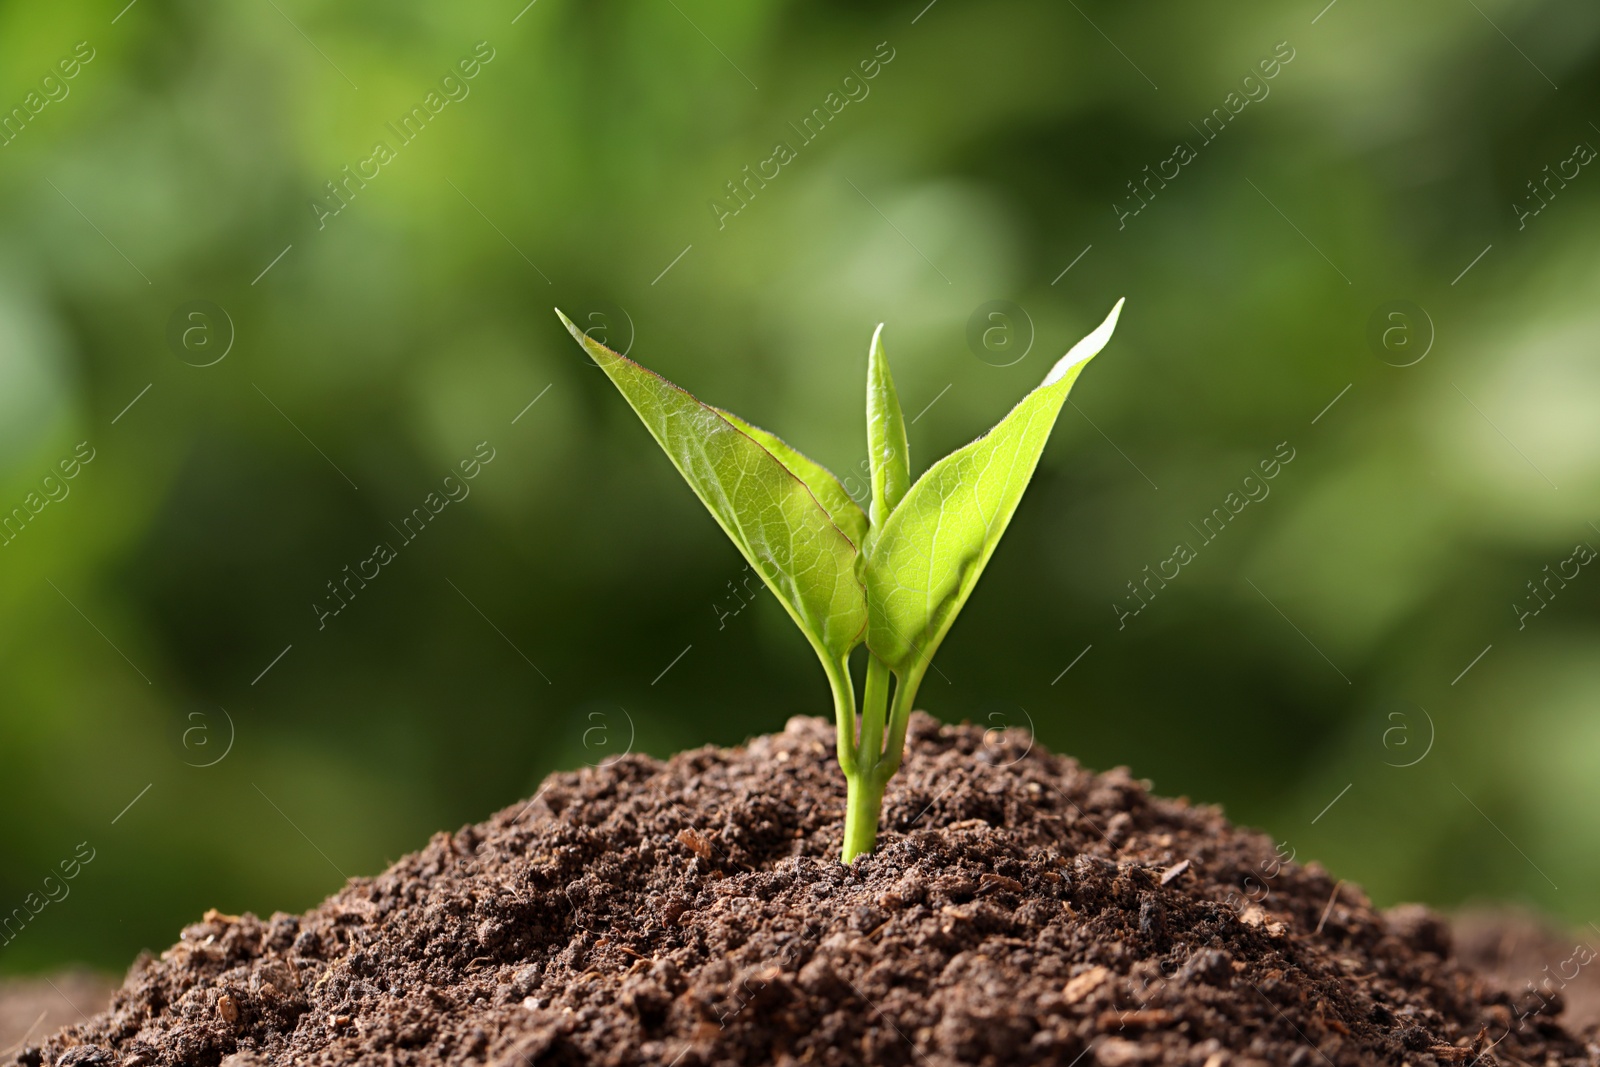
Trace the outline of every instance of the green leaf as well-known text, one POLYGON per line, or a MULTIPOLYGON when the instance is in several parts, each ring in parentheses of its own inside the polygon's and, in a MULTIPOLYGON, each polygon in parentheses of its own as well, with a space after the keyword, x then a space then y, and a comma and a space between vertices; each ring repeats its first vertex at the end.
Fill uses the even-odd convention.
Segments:
POLYGON ((826 468, 807 457, 770 432, 755 426, 726 410, 712 407, 715 411, 758 442, 778 459, 793 475, 801 480, 827 512, 835 524, 858 548, 863 545, 868 529, 868 518, 833 474, 826 468))
POLYGON ((856 548, 801 478, 744 428, 669 381, 591 339, 557 309, 566 328, 617 387, 728 536, 767 583, 812 644, 833 680, 867 624, 864 591, 855 574, 856 548))
POLYGON ((1062 358, 1041 383, 986 435, 935 463, 908 492, 876 537, 864 568, 869 609, 867 647, 898 672, 919 678, 976 583, 1020 501, 1068 393, 1085 364, 1108 343, 1122 306, 1120 300, 1103 323, 1062 358))
POLYGON ((869 351, 867 395, 867 421, 872 493, 870 509, 871 525, 880 529, 910 488, 909 455, 905 423, 881 341, 883 326, 881 322, 874 333, 869 351))

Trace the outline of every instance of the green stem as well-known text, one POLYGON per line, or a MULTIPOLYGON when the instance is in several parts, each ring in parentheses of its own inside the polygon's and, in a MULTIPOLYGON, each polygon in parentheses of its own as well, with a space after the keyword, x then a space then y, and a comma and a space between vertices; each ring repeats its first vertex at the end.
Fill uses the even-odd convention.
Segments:
POLYGON ((867 674, 862 698, 860 739, 853 765, 845 769, 847 781, 847 808, 842 860, 847 864, 860 854, 869 852, 875 847, 884 791, 892 771, 883 774, 885 758, 883 740, 888 718, 890 667, 869 652, 867 674))
POLYGON ((876 843, 885 784, 876 780, 876 775, 869 773, 847 775, 847 813, 841 862, 848 864, 859 855, 872 851, 876 843))
POLYGON ((882 785, 886 785, 888 781, 900 768, 910 713, 926 668, 926 660, 905 674, 898 677, 893 703, 889 716, 889 739, 883 758, 874 770, 882 785))
POLYGON ((855 696, 847 661, 829 664, 825 661, 835 706, 837 759, 847 778, 857 774, 856 723, 855 696))
POLYGON ((869 651, 867 671, 861 707, 861 720, 858 765, 869 773, 881 760, 888 709, 888 690, 891 668, 869 651))

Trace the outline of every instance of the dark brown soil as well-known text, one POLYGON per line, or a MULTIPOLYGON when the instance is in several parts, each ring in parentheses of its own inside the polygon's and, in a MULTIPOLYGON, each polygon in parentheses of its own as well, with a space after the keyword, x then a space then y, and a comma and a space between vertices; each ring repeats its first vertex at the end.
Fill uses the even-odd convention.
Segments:
POLYGON ((1096 776, 1019 738, 916 716, 904 770, 889 787, 880 848, 848 869, 837 864, 844 799, 829 724, 805 718, 739 749, 689 751, 665 763, 630 756, 607 768, 552 776, 534 801, 432 842, 376 878, 356 880, 313 912, 264 920, 209 913, 158 959, 140 958, 105 1013, 17 1054, 22 1064, 572 1064, 1072 1064, 1242 1067, 1252 1064, 1597 1064, 1600 1049, 1560 1025, 1560 993, 1518 993, 1452 958, 1448 928, 1420 907, 1379 914, 1354 887, 1284 858, 1290 849, 1228 824, 1217 809, 1154 797, 1122 770, 1096 776))

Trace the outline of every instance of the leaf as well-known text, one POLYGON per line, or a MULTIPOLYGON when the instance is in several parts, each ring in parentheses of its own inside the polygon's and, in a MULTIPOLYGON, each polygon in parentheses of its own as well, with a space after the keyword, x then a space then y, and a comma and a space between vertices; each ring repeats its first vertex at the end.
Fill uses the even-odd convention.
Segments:
POLYGON ((867 421, 872 493, 870 512, 872 526, 880 529, 910 488, 909 454, 905 423, 881 340, 883 326, 881 322, 874 333, 869 351, 867 398, 867 421))
POLYGON ((864 591, 854 572, 857 549, 804 482, 754 436, 716 410, 660 376, 589 338, 557 309, 569 332, 613 381, 697 495, 804 632, 831 675, 860 638, 866 623, 864 591))
POLYGON ((1102 324, 1056 364, 1042 382, 987 434, 934 464, 908 492, 877 535, 864 568, 869 609, 867 647, 899 673, 920 676, 970 594, 1019 503, 1069 391, 1085 364, 1108 343, 1123 304, 1120 300, 1102 324))
POLYGON ((712 407, 717 413, 754 439, 782 463, 795 477, 799 478, 828 513, 834 523, 858 548, 863 545, 868 529, 868 518, 833 474, 826 468, 804 455, 770 432, 762 429, 723 409, 712 407))

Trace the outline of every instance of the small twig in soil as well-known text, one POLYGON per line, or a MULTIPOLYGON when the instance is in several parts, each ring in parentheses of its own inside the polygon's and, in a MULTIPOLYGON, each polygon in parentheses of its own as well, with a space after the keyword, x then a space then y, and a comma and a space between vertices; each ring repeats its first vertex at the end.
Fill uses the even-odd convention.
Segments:
POLYGON ((613 947, 637 960, 646 960, 649 958, 636 951, 630 947, 619 942, 614 942, 608 939, 602 939, 596 943, 596 947, 608 946, 613 947))
POLYGON ((1335 903, 1340 889, 1345 882, 1340 879, 1336 884, 1317 926, 1313 933, 1320 935, 1335 903))

